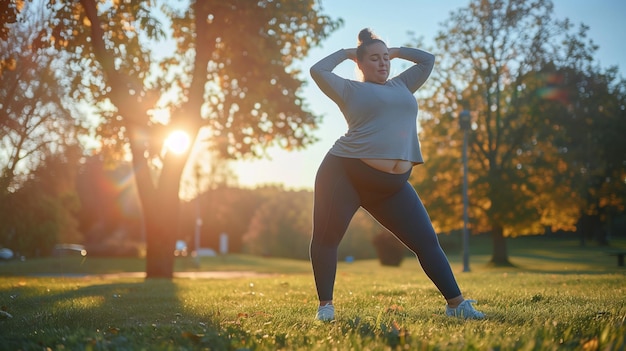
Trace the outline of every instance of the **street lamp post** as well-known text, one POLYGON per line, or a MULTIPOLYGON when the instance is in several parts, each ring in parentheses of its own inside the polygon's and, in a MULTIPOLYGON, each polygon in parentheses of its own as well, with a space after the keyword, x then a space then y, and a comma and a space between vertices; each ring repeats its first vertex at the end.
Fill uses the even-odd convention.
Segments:
POLYGON ((201 214, 201 188, 200 184, 201 174, 200 164, 196 163, 194 168, 196 185, 195 208, 196 215, 195 226, 194 240, 195 252, 195 261, 196 267, 200 268, 200 240, 202 229, 203 222, 201 214))
POLYGON ((468 198, 468 159, 467 155, 468 141, 468 133, 471 127, 471 116, 469 110, 463 110, 459 116, 460 129, 463 130, 463 149, 462 153, 463 167, 463 238, 463 272, 470 272, 469 261, 469 238, 468 223, 469 219, 468 212, 469 203, 468 198))
POLYGON ((201 230, 203 222, 201 217, 200 208, 200 197, 201 196, 197 195, 195 200, 196 210, 196 217, 194 238, 195 254, 195 263, 197 267, 200 267, 200 240, 201 230))

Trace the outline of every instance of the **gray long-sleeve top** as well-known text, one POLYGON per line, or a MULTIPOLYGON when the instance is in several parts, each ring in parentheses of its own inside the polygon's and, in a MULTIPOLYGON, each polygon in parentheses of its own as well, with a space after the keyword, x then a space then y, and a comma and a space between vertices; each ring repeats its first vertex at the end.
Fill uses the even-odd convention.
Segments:
POLYGON ((312 77, 321 90, 338 105, 348 123, 348 131, 335 142, 330 151, 333 155, 350 158, 366 158, 407 160, 417 164, 424 163, 417 134, 417 127, 416 123, 418 108, 414 93, 422 86, 429 76, 434 66, 434 55, 418 49, 401 47, 398 57, 416 63, 384 84, 356 81, 343 78, 332 72, 335 67, 348 58, 346 52, 342 49, 324 58, 311 67, 310 72, 312 77))

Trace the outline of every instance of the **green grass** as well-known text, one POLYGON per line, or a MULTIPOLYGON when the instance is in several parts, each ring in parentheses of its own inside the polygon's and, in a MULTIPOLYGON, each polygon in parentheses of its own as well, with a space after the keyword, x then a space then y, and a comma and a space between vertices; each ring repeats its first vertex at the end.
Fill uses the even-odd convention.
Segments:
MULTIPOLYGON (((414 260, 406 259, 400 268, 381 267, 375 260, 340 263, 335 294, 337 321, 330 323, 314 322, 316 295, 308 262, 279 259, 267 259, 240 255, 202 260, 202 270, 252 271, 276 274, 232 279, 195 279, 151 280, 96 276, 75 277, 70 273, 108 273, 141 270, 141 265, 125 260, 67 259, 33 260, 0 265, 0 307, 13 317, 0 319, 0 349, 13 350, 143 350, 526 350, 626 350, 626 269, 617 266, 615 257, 608 256, 601 247, 579 247, 575 241, 525 238, 508 241, 511 258, 516 267, 488 268, 488 243, 476 243, 470 272, 461 273, 460 257, 451 254, 450 259, 466 297, 478 299, 477 307, 488 315, 485 321, 463 321, 444 317, 442 298, 414 260), (44 271, 52 275, 59 270, 68 275, 52 276, 27 276, 44 271)), ((193 261, 177 260, 177 271, 193 270, 193 261)))
MULTIPOLYGON (((145 260, 138 258, 119 258, 83 257, 71 256, 69 257, 56 257, 32 259, 28 259, 24 262, 12 261, 5 263, 0 263, 0 275, 11 276, 30 276, 34 275, 41 276, 50 275, 59 276, 67 276, 122 273, 129 272, 145 272, 145 260)), ((269 260, 261 257, 242 255, 228 255, 215 257, 203 257, 198 267, 195 259, 190 257, 180 257, 175 259, 175 272, 205 271, 244 271, 260 273, 305 273, 311 271, 308 261, 298 261, 274 258, 269 260)))

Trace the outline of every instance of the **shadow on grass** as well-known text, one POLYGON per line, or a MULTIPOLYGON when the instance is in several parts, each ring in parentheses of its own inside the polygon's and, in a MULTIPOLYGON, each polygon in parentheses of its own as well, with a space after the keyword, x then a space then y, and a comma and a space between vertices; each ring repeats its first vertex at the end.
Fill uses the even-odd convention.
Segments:
MULTIPOLYGON (((476 238, 471 238, 471 250, 470 258, 472 271, 498 272, 503 271, 570 275, 575 274, 604 274, 611 273, 626 274, 626 268, 618 266, 616 257, 609 254, 612 250, 626 250, 626 239, 615 239, 611 246, 592 244, 581 246, 578 238, 554 238, 539 236, 507 238, 507 246, 510 265, 499 265, 491 262, 492 248, 489 238, 484 236, 476 238)), ((458 265, 462 262, 462 256, 456 252, 448 256, 453 264, 458 265)))
POLYGON ((199 347, 209 347, 213 349, 230 349, 231 341, 245 339, 246 332, 236 324, 221 326, 218 311, 194 309, 186 306, 180 295, 176 282, 168 279, 127 280, 123 279, 101 281, 97 278, 87 279, 53 279, 48 278, 35 281, 14 279, 11 287, 3 286, 0 290, 0 301, 2 308, 12 315, 11 319, 0 320, 0 349, 34 349, 130 349, 195 349, 199 347))

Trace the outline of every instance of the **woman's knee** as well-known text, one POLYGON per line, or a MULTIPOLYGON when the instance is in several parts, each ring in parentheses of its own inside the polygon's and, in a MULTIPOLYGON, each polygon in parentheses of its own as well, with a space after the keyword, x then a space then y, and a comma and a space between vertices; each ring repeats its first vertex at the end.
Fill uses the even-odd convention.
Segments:
POLYGON ((311 246, 326 247, 338 247, 344 235, 345 231, 334 231, 336 232, 325 231, 319 232, 314 230, 312 235, 311 246))

